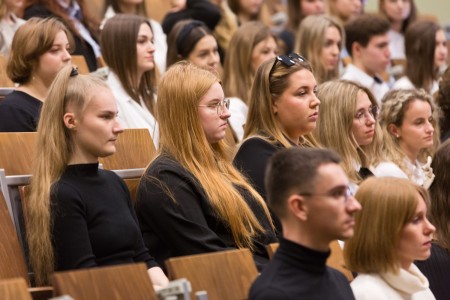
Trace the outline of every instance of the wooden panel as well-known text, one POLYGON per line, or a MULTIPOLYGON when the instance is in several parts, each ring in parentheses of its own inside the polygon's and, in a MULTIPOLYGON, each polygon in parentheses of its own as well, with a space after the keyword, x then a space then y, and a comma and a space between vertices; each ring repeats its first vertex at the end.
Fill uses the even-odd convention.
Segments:
POLYGON ((85 59, 84 56, 80 55, 72 55, 72 63, 74 66, 78 68, 78 72, 81 74, 87 74, 89 73, 89 69, 85 59))
POLYGON ((268 254, 268 255, 271 260, 272 258, 279 246, 279 243, 272 243, 268 245, 266 245, 266 247, 268 254))
POLYGON ((247 299, 249 290, 252 283, 258 274, 251 252, 247 249, 234 250, 172 258, 166 261, 166 265, 170 279, 176 279, 185 278, 191 282, 193 292, 207 290, 209 300, 230 299, 247 299))
POLYGON ((36 152, 37 132, 22 132, 18 133, 12 132, 14 133, 0 133, 0 168, 5 169, 6 175, 26 175, 31 174, 32 163, 36 152))
POLYGON ((12 279, 0 281, 0 299, 9 299, 28 300, 32 300, 32 298, 30 294, 27 289, 27 285, 25 280, 22 278, 14 278, 16 279, 12 279))
POLYGON ((108 157, 100 158, 100 161, 103 165, 104 169, 113 170, 144 168, 149 164, 156 154, 156 151, 148 129, 125 129, 124 132, 119 135, 116 144, 116 153, 108 157))
POLYGON ((2 55, 0 55, 0 87, 14 87, 14 83, 10 80, 6 73, 7 59, 2 55))
POLYGON ((77 300, 101 300, 106 299, 111 300, 134 299, 156 300, 157 298, 154 290, 145 264, 135 264, 96 268, 87 269, 63 272, 56 272, 53 276, 53 285, 56 296, 67 294, 77 300))
POLYGON ((143 0, 145 1, 145 5, 147 17, 151 18, 161 23, 164 17, 169 11, 171 8, 171 1, 167 0, 143 0))
MULTIPOLYGON (((0 191, 0 264, 0 279, 7 279, 21 277, 28 282, 28 275, 25 260, 16 231, 13 224, 2 193, 0 191)), ((0 299, 7 299, 1 297, 0 295, 0 299)))
POLYGON ((136 199, 137 192, 140 181, 140 178, 136 179, 126 179, 124 180, 129 190, 131 199, 133 204, 135 203, 136 199))

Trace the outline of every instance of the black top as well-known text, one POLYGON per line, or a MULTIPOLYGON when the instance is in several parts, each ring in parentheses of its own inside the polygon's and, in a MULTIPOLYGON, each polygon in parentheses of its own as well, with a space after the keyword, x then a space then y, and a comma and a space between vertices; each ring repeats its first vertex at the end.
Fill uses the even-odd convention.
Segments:
POLYGON ((164 18, 161 25, 165 34, 168 35, 177 22, 188 19, 192 19, 202 21, 207 25, 207 27, 213 30, 220 20, 221 16, 221 12, 218 6, 213 4, 208 0, 187 0, 185 9, 176 12, 168 13, 164 18))
POLYGON ((52 195, 53 241, 55 251, 56 271, 140 262, 145 262, 149 268, 157 266, 156 262, 149 254, 144 245, 135 213, 132 207, 128 190, 125 184, 114 172, 98 169, 98 163, 92 164, 68 165, 60 180, 55 184, 52 195))
MULTIPOLYGON (((233 249, 237 247, 227 224, 217 217, 202 187, 194 176, 176 161, 165 155, 161 155, 154 160, 147 170, 140 183, 137 195, 136 210, 146 246, 150 248, 160 266, 167 258, 233 249), (168 191, 173 197, 168 196, 168 191)), ((261 206, 246 192, 240 190, 248 204, 263 227, 267 229, 266 234, 255 239, 256 248, 254 254, 256 265, 260 268, 268 262, 268 258, 265 245, 277 241, 261 206)))
POLYGON ((281 238, 280 245, 271 261, 265 268, 262 273, 255 281, 252 286, 250 291, 249 300, 272 300, 277 299, 290 300, 324 300, 328 299, 339 300, 355 299, 347 279, 343 274, 336 270, 325 265, 330 252, 323 253, 307 248, 288 240, 281 238))
MULTIPOLYGON (((276 152, 284 148, 284 146, 280 144, 272 144, 258 137, 254 137, 244 141, 240 147, 233 161, 234 165, 247 177, 254 187, 267 203, 266 191, 264 181, 266 169, 270 159, 276 152)), ((278 232, 281 232, 281 223, 274 213, 271 210, 271 215, 278 232)))
POLYGON ((28 94, 20 91, 15 90, 6 96, 0 103, 0 132, 32 132, 36 131, 42 105, 42 102, 28 94))
POLYGON ((442 247, 432 242, 431 255, 427 260, 423 261, 415 261, 414 263, 420 270, 429 281, 429 287, 432 292, 437 300, 446 300, 450 299, 450 255, 449 251, 442 247))
POLYGON ((96 71, 97 67, 97 59, 94 51, 90 44, 84 40, 81 36, 71 30, 71 27, 66 24, 66 21, 55 15, 45 6, 40 4, 36 4, 27 8, 24 12, 23 19, 27 20, 33 17, 38 17, 42 18, 53 17, 57 18, 63 23, 67 25, 66 26, 70 31, 74 40, 75 48, 71 54, 74 55, 82 55, 85 59, 90 72, 96 71))

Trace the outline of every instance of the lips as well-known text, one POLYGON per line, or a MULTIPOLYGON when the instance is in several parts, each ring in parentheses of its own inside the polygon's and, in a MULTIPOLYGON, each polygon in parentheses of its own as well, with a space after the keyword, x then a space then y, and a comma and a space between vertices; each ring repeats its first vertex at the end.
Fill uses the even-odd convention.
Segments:
POLYGON ((318 119, 318 112, 316 112, 311 115, 309 117, 310 120, 315 121, 318 119))

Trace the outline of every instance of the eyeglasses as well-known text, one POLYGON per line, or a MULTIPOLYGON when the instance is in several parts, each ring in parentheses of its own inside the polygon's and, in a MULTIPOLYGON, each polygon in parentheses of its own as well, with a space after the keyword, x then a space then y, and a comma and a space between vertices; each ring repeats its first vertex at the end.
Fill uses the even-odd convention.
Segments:
POLYGON ((306 60, 304 57, 296 53, 291 53, 288 55, 275 56, 274 62, 269 72, 269 78, 270 78, 278 61, 282 62, 285 66, 290 67, 294 65, 295 65, 295 60, 298 60, 302 62, 305 62, 306 60))
POLYGON ((345 186, 345 187, 333 189, 330 191, 326 193, 299 193, 299 195, 306 196, 328 197, 335 198, 333 199, 339 200, 344 199, 344 203, 347 203, 348 199, 353 195, 349 186, 345 186))
POLYGON ((360 111, 358 111, 354 118, 359 120, 362 124, 365 124, 369 118, 370 117, 371 117, 375 120, 376 120, 378 115, 379 109, 377 106, 370 106, 368 110, 360 111))
POLYGON ((224 111, 224 107, 225 108, 229 109, 230 103, 230 99, 227 98, 214 104, 200 105, 197 106, 202 107, 206 107, 211 109, 215 109, 219 117, 223 115, 224 111))

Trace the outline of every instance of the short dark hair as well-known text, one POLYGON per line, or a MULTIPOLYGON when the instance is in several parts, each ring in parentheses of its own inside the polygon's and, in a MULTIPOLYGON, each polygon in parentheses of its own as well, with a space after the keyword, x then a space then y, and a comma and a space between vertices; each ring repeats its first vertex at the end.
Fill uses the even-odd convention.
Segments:
POLYGON ((387 33, 390 28, 390 23, 386 18, 379 15, 369 14, 365 14, 355 18, 351 20, 345 25, 346 39, 346 47, 351 57, 352 55, 352 46, 354 42, 359 43, 362 47, 366 47, 370 41, 373 36, 381 35, 387 33))
POLYGON ((269 206, 279 218, 283 218, 286 213, 286 201, 289 196, 294 193, 298 193, 311 192, 311 188, 315 186, 315 180, 317 176, 317 170, 321 165, 330 163, 339 164, 341 160, 340 156, 334 151, 327 149, 305 148, 292 147, 278 151, 270 160, 265 175, 265 183, 267 194, 267 199, 269 206))

